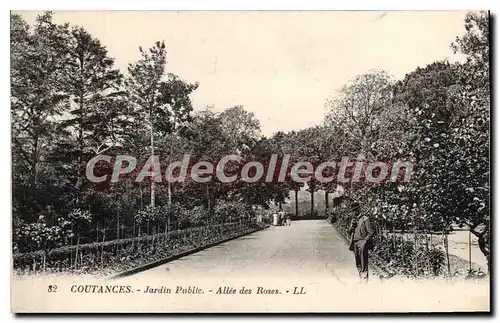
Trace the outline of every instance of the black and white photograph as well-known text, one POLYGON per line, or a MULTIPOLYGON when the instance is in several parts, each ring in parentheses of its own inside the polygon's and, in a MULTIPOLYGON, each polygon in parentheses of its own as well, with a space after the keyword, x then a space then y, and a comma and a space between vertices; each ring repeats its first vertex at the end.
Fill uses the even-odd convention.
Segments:
POLYGON ((487 11, 34 11, 10 11, 11 312, 18 313, 425 313, 490 313, 491 248, 490 43, 492 17, 487 11))

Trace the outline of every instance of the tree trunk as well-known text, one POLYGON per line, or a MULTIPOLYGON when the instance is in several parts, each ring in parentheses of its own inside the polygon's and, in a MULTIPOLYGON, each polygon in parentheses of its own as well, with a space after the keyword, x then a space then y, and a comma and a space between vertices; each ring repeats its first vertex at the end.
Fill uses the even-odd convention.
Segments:
POLYGON ((487 227, 483 233, 477 234, 476 232, 472 231, 477 237, 478 239, 478 245, 481 251, 486 258, 487 262, 487 268, 489 274, 490 272, 490 261, 491 255, 489 238, 489 234, 485 234, 488 232, 486 230, 490 230, 487 227))
POLYGON ((33 187, 35 186, 37 182, 38 160, 38 154, 39 138, 37 134, 34 139, 34 143, 32 159, 32 166, 33 164, 32 173, 32 183, 33 187))
POLYGON ((311 216, 314 216, 314 188, 312 187, 310 188, 311 200, 311 216))
MULTIPOLYGON (((170 206, 172 203, 172 195, 171 182, 168 178, 167 180, 168 196, 168 205, 170 206)), ((169 158, 169 162, 171 165, 172 161, 173 148, 172 145, 173 145, 172 140, 170 144, 169 158)))
MULTIPOLYGON (((84 105, 84 95, 83 91, 80 91, 79 98, 79 118, 78 123, 79 121, 78 130, 78 147, 77 170, 77 182, 74 187, 77 189, 77 205, 81 200, 81 189, 83 185, 84 180, 83 171, 83 166, 84 144, 84 105)), ((83 73, 83 59, 81 56, 80 63, 81 73, 83 73)))
POLYGON ((328 190, 325 190, 325 210, 326 214, 328 214, 329 206, 329 194, 328 190))
POLYGON ((469 268, 470 273, 472 271, 472 267, 471 250, 471 233, 469 229, 468 236, 469 239, 468 244, 468 252, 469 268))
POLYGON ((165 222, 165 244, 167 243, 168 231, 168 222, 165 222))
POLYGON ((36 204, 37 196, 36 184, 37 182, 38 156, 38 152, 39 138, 37 134, 34 138, 32 156, 31 155, 32 162, 31 160, 32 165, 31 174, 31 182, 29 188, 31 192, 31 199, 30 207, 32 215, 35 216, 37 212, 36 204))
POLYGON ((425 243, 425 248, 427 252, 429 249, 429 244, 427 231, 427 227, 428 226, 424 225, 424 229, 425 243))
POLYGON ((446 226, 443 227, 444 245, 446 256, 447 266, 448 274, 450 277, 451 273, 450 262, 449 257, 448 240, 448 235, 446 232, 446 226))
MULTIPOLYGON (((167 202, 169 207, 170 208, 172 204, 172 189, 171 185, 172 185, 170 178, 167 177, 168 200, 167 202)), ((165 234, 167 234, 168 229, 170 226, 171 219, 170 216, 171 215, 170 212, 167 214, 166 223, 166 229, 165 234)), ((170 144, 169 158, 169 162, 171 165, 172 161, 172 156, 173 152, 172 145, 173 145, 172 140, 170 144)))
POLYGON ((299 189, 297 188, 295 188, 295 214, 298 218, 299 215, 298 202, 298 193, 299 189))
POLYGON ((210 217, 211 214, 211 208, 210 197, 210 193, 208 184, 207 182, 206 187, 207 204, 207 209, 210 217))
MULTIPOLYGON (((150 109, 150 128, 151 126, 150 133, 150 140, 151 156, 154 156, 154 132, 153 119, 152 112, 150 109)), ((150 203, 152 210, 154 209, 155 205, 155 180, 154 167, 151 173, 152 173, 151 180, 151 199, 150 203)))

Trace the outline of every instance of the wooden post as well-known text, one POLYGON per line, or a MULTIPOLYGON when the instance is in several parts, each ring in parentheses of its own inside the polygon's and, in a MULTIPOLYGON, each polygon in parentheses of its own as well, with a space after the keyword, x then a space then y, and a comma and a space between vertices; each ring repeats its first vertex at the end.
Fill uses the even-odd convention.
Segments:
POLYGON ((43 272, 45 272, 46 266, 46 254, 44 251, 43 255, 43 259, 42 257, 43 262, 42 267, 43 272))
MULTIPOLYGON (((424 231, 425 245, 426 255, 428 255, 429 249, 428 239, 427 232, 427 227, 424 223, 424 231)), ((430 273, 431 271, 431 269, 430 260, 428 256, 426 260, 427 264, 427 269, 430 273)))
MULTIPOLYGON (((101 267, 103 267, 103 263, 104 251, 104 245, 102 245, 101 252, 101 267)), ((105 230, 103 226, 103 237, 102 241, 104 244, 105 238, 105 230)))
POLYGON ((119 208, 117 208, 117 239, 120 239, 120 217, 119 208))
POLYGON ((76 270, 78 261, 78 257, 79 245, 80 237, 78 234, 77 241, 76 249, 75 258, 75 262, 74 267, 76 270))
POLYGON ((142 187, 140 189, 140 198, 141 196, 140 201, 140 208, 142 211, 143 207, 143 195, 144 193, 142 187))
MULTIPOLYGON (((71 268, 73 261, 71 248, 70 251, 70 264, 69 264, 70 266, 69 267, 71 268)), ((73 239, 73 235, 70 240, 70 248, 72 245, 73 239)), ((74 226, 72 222, 71 227, 71 231, 73 234, 73 230, 74 226)))

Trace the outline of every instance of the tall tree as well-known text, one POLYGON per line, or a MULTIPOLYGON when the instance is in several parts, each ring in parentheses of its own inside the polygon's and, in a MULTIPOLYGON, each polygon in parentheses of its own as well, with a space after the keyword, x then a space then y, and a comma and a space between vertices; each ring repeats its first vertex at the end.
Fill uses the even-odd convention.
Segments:
POLYGON ((77 190, 81 190, 85 180, 85 164, 88 158, 103 152, 117 144, 117 138, 118 126, 120 118, 118 114, 122 114, 121 108, 126 104, 124 99, 120 103, 117 99, 121 76, 118 70, 113 68, 113 59, 108 57, 107 50, 100 42, 81 27, 74 27, 68 38, 65 74, 66 91, 71 100, 71 109, 69 113, 69 117, 61 122, 60 127, 64 134, 60 143, 64 151, 64 155, 70 158, 76 170, 74 183, 77 190))
MULTIPOLYGON (((176 142, 180 143, 180 137, 185 136, 188 130, 189 124, 192 120, 191 112, 193 108, 190 96, 198 87, 198 83, 191 84, 184 81, 174 74, 169 73, 166 81, 161 83, 160 90, 160 102, 165 105, 165 109, 157 109, 158 118, 156 119, 157 131, 161 137, 159 140, 164 141, 169 158, 168 160, 169 164, 173 161, 174 153, 173 149, 176 142)), ((167 180, 168 198, 168 204, 172 205, 172 183, 167 180)))
MULTIPOLYGON (((136 122, 139 123, 143 120, 148 120, 150 136, 150 154, 154 157, 155 149, 155 126, 159 119, 159 115, 164 111, 165 105, 161 90, 162 86, 162 78, 164 77, 166 64, 166 48, 164 42, 157 42, 148 51, 139 46, 141 57, 136 63, 129 64, 128 70, 129 74, 125 82, 130 98, 135 105, 134 111, 137 115, 136 122)), ((153 210, 155 206, 155 183, 154 176, 152 173, 151 184, 150 204, 153 210)))
POLYGON ((345 143, 347 146, 343 149, 345 152, 356 156, 361 154, 368 158, 374 154, 372 150, 372 143, 378 132, 379 120, 378 116, 386 109, 390 108, 390 103, 392 95, 391 81, 388 75, 385 71, 375 70, 368 73, 357 76, 341 89, 336 97, 327 101, 326 105, 329 110, 328 114, 326 118, 327 126, 336 126, 336 131, 341 133, 346 137, 345 143))
POLYGON ((490 18, 488 12, 467 13, 465 20, 465 34, 457 38, 452 47, 455 51, 466 55, 467 62, 460 66, 460 84, 454 89, 455 103, 457 107, 456 127, 451 137, 453 146, 457 152, 457 159, 460 163, 459 171, 455 172, 455 188, 456 203, 454 204, 458 209, 456 221, 467 225, 470 231, 477 237, 480 249, 487 259, 488 271, 490 267, 490 202, 491 197, 490 184, 490 129, 491 125, 490 114, 490 32, 490 18))
POLYGON ((227 141, 232 153, 245 154, 249 152, 261 137, 261 130, 259 121, 252 112, 248 112, 240 105, 238 105, 225 110, 221 114, 222 124, 224 136, 227 141))
POLYGON ((15 188, 14 192, 15 208, 23 213, 27 217, 34 217, 43 205, 37 202, 40 163, 44 157, 44 152, 54 133, 55 117, 59 116, 68 108, 63 79, 65 64, 64 60, 68 25, 55 25, 52 21, 52 13, 48 12, 38 16, 32 32, 25 21, 18 15, 11 15, 11 103, 12 133, 14 178, 15 188))

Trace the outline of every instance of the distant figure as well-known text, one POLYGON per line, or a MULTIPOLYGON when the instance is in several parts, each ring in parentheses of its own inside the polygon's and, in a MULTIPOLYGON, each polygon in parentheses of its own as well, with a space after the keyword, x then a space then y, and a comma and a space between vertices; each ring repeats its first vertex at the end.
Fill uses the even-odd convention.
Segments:
POLYGON ((356 265, 361 279, 366 282, 368 281, 368 251, 373 248, 373 243, 372 239, 374 234, 374 230, 371 224, 369 217, 361 213, 359 203, 354 202, 351 206, 353 212, 355 213, 356 217, 351 223, 348 233, 351 238, 349 249, 354 252, 356 265))
POLYGON ((286 223, 289 227, 291 224, 291 218, 290 214, 286 214, 286 223))
POLYGON ((283 226, 285 225, 285 216, 284 212, 281 212, 279 213, 280 217, 280 225, 283 226))

